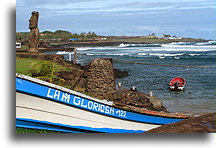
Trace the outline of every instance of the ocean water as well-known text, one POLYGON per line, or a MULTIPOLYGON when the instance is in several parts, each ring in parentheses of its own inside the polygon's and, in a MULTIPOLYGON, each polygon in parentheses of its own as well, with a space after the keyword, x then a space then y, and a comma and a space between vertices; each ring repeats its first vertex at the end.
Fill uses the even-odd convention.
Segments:
MULTIPOLYGON (((116 84, 120 81, 125 89, 134 86, 140 91, 144 93, 153 92, 153 95, 162 100, 165 107, 171 112, 196 113, 200 113, 215 112, 216 98, 216 42, 213 41, 199 43, 191 42, 183 42, 164 44, 122 44, 116 47, 89 47, 77 48, 78 52, 77 62, 81 64, 88 64, 92 60, 96 58, 111 58, 115 60, 129 61, 145 63, 165 64, 176 65, 211 66, 210 68, 188 67, 175 67, 151 65, 134 64, 113 62, 114 67, 129 73, 129 76, 125 78, 116 79, 116 84), (181 77, 185 78, 187 82, 183 91, 169 91, 168 86, 170 80, 175 77, 181 77)), ((64 54, 66 59, 68 59, 68 52, 55 54, 64 54)))

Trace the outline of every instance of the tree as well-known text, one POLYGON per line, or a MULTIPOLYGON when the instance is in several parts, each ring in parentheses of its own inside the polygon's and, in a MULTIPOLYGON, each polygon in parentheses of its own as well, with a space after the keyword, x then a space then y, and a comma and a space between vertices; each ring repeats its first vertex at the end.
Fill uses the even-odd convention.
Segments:
POLYGON ((16 41, 22 42, 24 37, 23 36, 21 33, 16 33, 16 41))
POLYGON ((40 33, 44 34, 53 34, 53 32, 51 31, 44 31, 40 33))
POLYGON ((164 37, 171 37, 171 35, 167 35, 163 34, 164 37))
POLYGON ((71 32, 63 30, 58 30, 53 33, 55 34, 64 34, 71 35, 71 32))
POLYGON ((63 30, 58 30, 54 32, 54 38, 59 39, 66 40, 70 39, 72 34, 71 33, 71 32, 63 30))

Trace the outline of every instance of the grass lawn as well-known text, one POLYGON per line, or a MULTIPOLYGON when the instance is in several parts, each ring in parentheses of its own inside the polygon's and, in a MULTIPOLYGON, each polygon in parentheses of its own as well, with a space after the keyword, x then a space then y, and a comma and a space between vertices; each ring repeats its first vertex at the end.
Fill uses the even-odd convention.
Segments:
MULTIPOLYGON (((40 62, 42 60, 30 58, 24 58, 16 57, 16 72, 19 73, 26 75, 28 75, 33 68, 34 63, 40 62)), ((61 133, 59 132, 52 131, 46 130, 38 130, 34 129, 20 128, 16 128, 16 133, 61 133)), ((61 66, 61 65, 54 63, 53 62, 55 71, 66 70, 70 70, 66 68, 61 66)))
MULTIPOLYGON (((33 65, 36 63, 41 61, 42 60, 31 58, 24 58, 16 57, 16 73, 24 74, 25 75, 29 74, 30 70, 34 69, 33 68, 33 65)), ((55 72, 57 71, 64 70, 72 70, 55 63, 51 62, 54 66, 55 72)))
POLYGON ((22 58, 16 57, 16 73, 20 73, 25 75, 29 73, 29 72, 32 68, 32 64, 39 61, 38 59, 24 58, 22 58))
POLYGON ((61 133, 61 132, 46 130, 33 129, 25 128, 16 128, 16 133, 61 133))

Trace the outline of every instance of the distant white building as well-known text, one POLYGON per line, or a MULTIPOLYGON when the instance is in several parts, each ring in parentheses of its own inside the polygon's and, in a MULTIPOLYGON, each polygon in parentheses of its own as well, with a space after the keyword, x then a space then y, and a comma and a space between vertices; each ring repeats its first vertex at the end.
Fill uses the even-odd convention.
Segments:
POLYGON ((93 40, 106 40, 108 38, 93 38, 93 40))
POLYGON ((16 41, 16 46, 17 50, 19 48, 21 48, 21 43, 17 43, 16 41))

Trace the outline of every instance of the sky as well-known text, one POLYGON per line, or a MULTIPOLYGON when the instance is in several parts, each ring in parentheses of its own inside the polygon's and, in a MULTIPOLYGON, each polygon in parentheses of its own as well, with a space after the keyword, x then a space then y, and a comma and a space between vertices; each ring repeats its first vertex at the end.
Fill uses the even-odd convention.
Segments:
POLYGON ((162 36, 162 34, 167 34, 185 37, 211 39, 215 39, 216 33, 216 0, 16 0, 16 32, 24 32, 29 31, 28 26, 28 22, 32 11, 37 11, 40 13, 39 20, 39 28, 40 32, 47 30, 51 31, 62 30, 66 30, 75 33, 88 32, 90 31, 100 35, 115 35, 119 36, 124 35, 143 36, 154 33, 158 36, 162 36))

